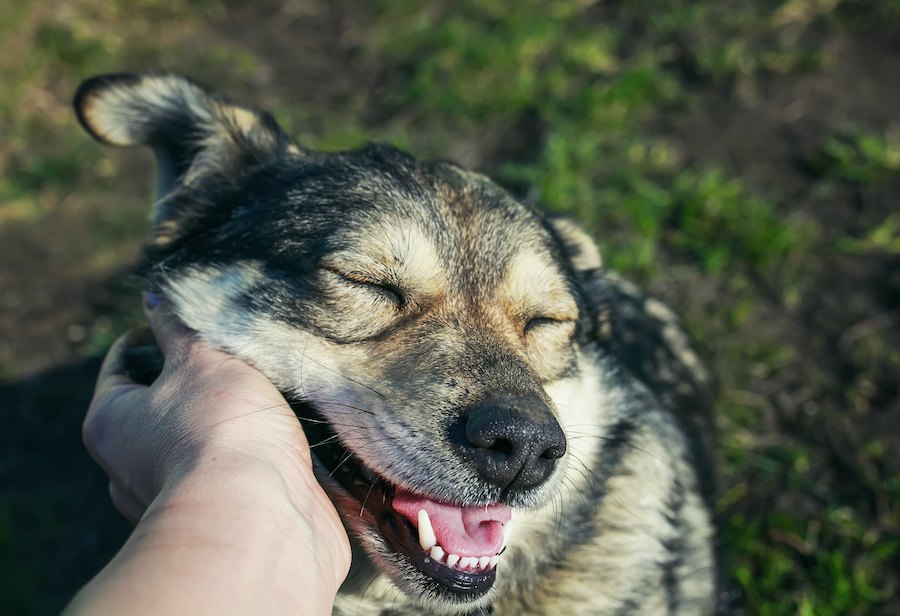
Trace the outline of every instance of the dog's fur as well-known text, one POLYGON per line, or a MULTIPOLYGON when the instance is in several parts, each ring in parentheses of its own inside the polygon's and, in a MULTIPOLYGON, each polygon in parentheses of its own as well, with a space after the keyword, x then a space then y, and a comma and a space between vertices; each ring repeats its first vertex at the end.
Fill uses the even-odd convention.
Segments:
POLYGON ((448 162, 420 162, 390 146, 374 145, 343 153, 313 152, 291 142, 267 113, 232 103, 177 75, 117 75, 93 78, 81 86, 75 102, 79 120, 94 137, 113 146, 150 145, 158 158, 159 180, 153 231, 142 270, 146 286, 166 296, 181 319, 207 341, 253 363, 293 401, 313 443, 331 439, 342 457, 316 456, 317 473, 348 527, 355 548, 351 573, 335 603, 338 614, 706 614, 715 611, 718 579, 709 501, 712 479, 705 447, 711 424, 707 376, 666 308, 603 271, 595 244, 569 220, 551 217, 516 199, 483 176, 448 162), (384 538, 371 499, 355 496, 331 473, 350 464, 365 468, 373 486, 396 486, 441 501, 469 507, 499 503, 512 507, 516 528, 490 582, 462 594, 450 592, 384 538), (518 414, 521 406, 538 408, 539 422, 563 428, 565 453, 557 446, 534 477, 497 483, 478 471, 466 433, 467 417, 500 399, 518 414))

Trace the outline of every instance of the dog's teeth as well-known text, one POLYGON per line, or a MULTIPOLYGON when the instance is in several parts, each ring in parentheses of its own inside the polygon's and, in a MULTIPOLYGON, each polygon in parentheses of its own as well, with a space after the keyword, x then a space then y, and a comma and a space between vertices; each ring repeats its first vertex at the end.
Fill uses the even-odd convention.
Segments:
POLYGON ((428 552, 437 544, 437 540, 431 524, 429 516, 426 510, 420 509, 418 512, 418 524, 419 542, 422 549, 428 552))
POLYGON ((444 550, 439 545, 435 545, 435 546, 431 548, 430 553, 431 558, 438 562, 442 561, 445 554, 444 550))
POLYGON ((478 567, 481 569, 485 569, 492 558, 488 556, 483 556, 478 559, 478 567))
POLYGON ((495 568, 498 562, 499 562, 500 557, 499 555, 495 555, 489 559, 488 568, 491 569, 495 568))
POLYGON ((446 563, 448 567, 454 567, 460 560, 460 556, 455 554, 448 554, 446 563))
POLYGON ((499 552, 502 552, 505 548, 508 542, 513 530, 513 522, 511 518, 503 525, 502 529, 503 539, 501 547, 499 552))
POLYGON ((475 557, 462 557, 459 562, 459 568, 464 570, 473 567, 479 560, 475 557))

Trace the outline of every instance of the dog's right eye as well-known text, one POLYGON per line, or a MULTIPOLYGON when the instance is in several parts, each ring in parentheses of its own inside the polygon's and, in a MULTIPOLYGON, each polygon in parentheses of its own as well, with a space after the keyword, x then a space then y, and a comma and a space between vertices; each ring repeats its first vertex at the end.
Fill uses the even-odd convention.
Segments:
POLYGON ((371 292, 376 293, 395 304, 399 308, 403 308, 407 302, 406 294, 399 286, 388 281, 375 279, 364 273, 358 272, 350 272, 327 268, 328 271, 340 279, 344 282, 357 287, 363 287, 371 292))

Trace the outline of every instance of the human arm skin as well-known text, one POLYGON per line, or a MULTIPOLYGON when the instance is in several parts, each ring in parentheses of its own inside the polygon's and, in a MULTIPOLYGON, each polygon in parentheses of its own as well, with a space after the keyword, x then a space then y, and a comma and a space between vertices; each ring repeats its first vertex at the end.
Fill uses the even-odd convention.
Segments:
POLYGON ((350 566, 349 543, 337 513, 313 475, 309 447, 299 423, 280 393, 255 369, 226 354, 203 345, 153 298, 145 302, 152 331, 166 358, 162 373, 149 388, 132 382, 122 371, 122 354, 135 336, 121 338, 106 357, 84 426, 84 440, 92 456, 110 476, 110 492, 117 509, 139 524, 118 554, 75 598, 66 611, 71 614, 215 613, 330 614, 335 595, 350 566))

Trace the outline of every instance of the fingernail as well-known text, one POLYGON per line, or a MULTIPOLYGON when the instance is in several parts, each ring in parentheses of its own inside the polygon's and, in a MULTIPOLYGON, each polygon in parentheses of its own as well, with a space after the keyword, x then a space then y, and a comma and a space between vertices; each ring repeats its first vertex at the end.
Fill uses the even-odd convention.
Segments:
POLYGON ((143 303, 146 310, 151 311, 155 310, 162 302, 162 297, 156 293, 150 292, 143 292, 142 295, 143 303))

